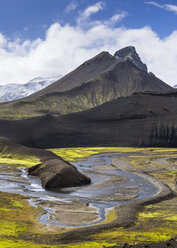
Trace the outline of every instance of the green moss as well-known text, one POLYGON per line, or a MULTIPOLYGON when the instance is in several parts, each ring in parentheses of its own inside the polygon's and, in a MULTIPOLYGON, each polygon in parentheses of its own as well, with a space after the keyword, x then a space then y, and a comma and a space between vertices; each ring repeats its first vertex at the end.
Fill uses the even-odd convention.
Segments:
POLYGON ((11 165, 19 166, 20 165, 22 167, 30 167, 35 165, 41 162, 39 161, 41 160, 36 159, 32 160, 34 159, 29 160, 23 159, 3 158, 0 157, 0 164, 11 165))
POLYGON ((100 234, 94 235, 94 238, 98 240, 106 240, 108 239, 118 243, 122 243, 127 242, 131 244, 133 244, 139 242, 156 242, 166 240, 172 237, 173 236, 160 232, 150 232, 136 231, 122 230, 121 228, 111 232, 104 232, 100 234))
MULTIPOLYGON (((22 195, 4 193, 0 192, 0 247, 15 248, 20 247, 39 248, 58 247, 58 246, 39 244, 33 241, 32 235, 36 235, 40 237, 39 233, 42 231, 41 225, 37 220, 37 216, 40 211, 30 206, 26 200, 22 195), (31 237, 30 241, 25 239, 31 237), (39 232, 40 228, 41 231, 39 232)), ((41 237, 41 244, 43 240, 41 237)), ((37 239, 40 240, 40 238, 37 239)))
MULTIPOLYGON (((72 244, 60 244, 57 246, 39 244, 35 244, 36 240, 44 243, 44 244, 48 242, 56 245, 55 240, 57 236, 63 229, 57 231, 51 228, 50 232, 36 220, 39 213, 39 211, 31 207, 23 196, 12 194, 0 193, 0 227, 0 247, 8 247, 12 248, 17 247, 42 247, 79 248, 92 247, 99 248, 103 245, 114 245, 114 243, 122 243, 126 242, 133 243, 142 241, 143 242, 154 242, 168 239, 177 235, 177 216, 176 212, 177 206, 177 198, 153 205, 146 206, 142 212, 138 216, 136 223, 132 227, 126 228, 117 228, 99 233, 90 237, 91 242, 72 244), (26 241, 26 239, 30 239, 30 242, 26 241)), ((53 152, 68 161, 73 161, 91 156, 91 155, 96 154, 109 152, 110 153, 116 152, 121 153, 132 153, 127 159, 127 161, 142 169, 148 169, 149 174, 164 181, 168 184, 172 182, 173 176, 177 171, 157 163, 153 160, 161 157, 176 156, 176 151, 169 149, 165 149, 165 153, 162 154, 161 148, 132 148, 106 147, 99 147, 97 148, 71 148, 49 149, 53 152), (132 154, 137 152, 143 155, 136 156, 132 156, 132 154), (155 172, 153 169, 160 169, 155 172), (153 168, 151 172, 151 167, 153 168)), ((114 209, 107 213, 107 220, 101 223, 110 223, 116 219, 116 213, 114 209)), ((15 159, 9 157, 8 160, 14 160, 10 163, 14 165, 15 159)), ((35 158, 30 158, 29 162, 34 163, 35 158)), ((18 161, 24 162, 23 157, 18 161)), ((4 148, 4 153, 8 151, 4 148)), ((83 236, 80 240, 84 240, 83 236)))
POLYGON ((142 148, 124 147, 83 147, 79 148, 66 148, 50 149, 48 150, 68 161, 76 161, 76 159, 80 159, 89 157, 92 155, 94 155, 102 153, 112 153, 116 152, 121 153, 136 152, 145 151, 149 151, 149 148, 142 148))
POLYGON ((40 159, 34 156, 26 155, 21 154, 20 151, 16 153, 12 152, 10 152, 8 145, 6 145, 2 143, 0 143, 0 164, 16 165, 24 167, 30 167, 39 163, 40 163, 40 159))
POLYGON ((7 248, 47 248, 54 247, 52 248, 57 248, 60 246, 55 246, 40 244, 36 244, 28 241, 14 240, 16 241, 12 240, 2 239, 0 241, 0 247, 7 248))
POLYGON ((176 211, 177 205, 177 198, 176 198, 166 201, 153 205, 146 206, 144 210, 138 214, 138 219, 134 226, 129 228, 116 228, 112 230, 103 232, 99 234, 94 235, 93 238, 97 240, 107 240, 119 242, 119 243, 124 242, 134 243, 137 242, 154 242, 166 240, 171 238, 177 235, 177 215, 176 211))
POLYGON ((101 248, 104 244, 105 246, 109 246, 112 245, 110 246, 116 245, 116 243, 100 242, 83 242, 85 243, 71 244, 62 246, 64 245, 59 246, 62 248, 101 248))
POLYGON ((28 231, 28 226, 27 224, 13 221, 8 221, 2 220, 4 221, 0 221, 0 232, 1 236, 9 236, 18 237, 20 233, 23 233, 28 231))

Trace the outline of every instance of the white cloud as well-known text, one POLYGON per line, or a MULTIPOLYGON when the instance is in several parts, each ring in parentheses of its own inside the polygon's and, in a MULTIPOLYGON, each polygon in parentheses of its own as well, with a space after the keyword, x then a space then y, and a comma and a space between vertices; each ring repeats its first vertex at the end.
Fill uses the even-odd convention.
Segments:
POLYGON ((101 10, 104 9, 104 3, 102 2, 97 2, 96 4, 88 7, 82 12, 81 11, 77 20, 77 23, 80 25, 86 24, 84 23, 89 20, 90 16, 93 14, 95 14, 101 10))
POLYGON ((165 4, 166 10, 170 11, 175 12, 176 15, 177 13, 177 6, 175 5, 166 4, 166 6, 165 4))
POLYGON ((70 2, 70 3, 66 8, 66 13, 68 13, 75 10, 77 8, 78 4, 74 1, 70 2))
POLYGON ((161 5, 155 2, 151 1, 149 2, 145 2, 143 3, 151 5, 161 8, 163 8, 164 5, 161 5))
POLYGON ((174 12, 176 15, 177 13, 177 6, 176 5, 166 4, 159 4, 155 2, 151 1, 149 2, 144 2, 147 4, 155 6, 163 9, 167 11, 174 12))
POLYGON ((109 26, 113 25, 118 22, 122 21, 128 14, 127 12, 123 11, 122 13, 113 15, 110 19, 104 22, 104 24, 109 26))
MULTIPOLYGON (((140 29, 128 29, 124 27, 117 27, 109 25, 121 20, 121 18, 115 15, 106 21, 100 21, 93 23, 86 29, 79 25, 74 26, 68 25, 60 25, 59 23, 55 23, 50 26, 46 32, 46 36, 44 40, 38 39, 31 41, 26 40, 23 44, 19 39, 12 41, 0 33, 0 84, 15 83, 13 82, 24 83, 33 78, 39 76, 47 77, 61 74, 64 75, 74 69, 86 60, 89 59, 102 51, 108 51, 112 54, 117 50, 125 46, 131 45, 135 46, 137 51, 144 62, 147 63, 149 70, 156 74, 159 78, 172 85, 177 84, 177 72, 176 68, 177 62, 177 30, 175 31, 169 36, 161 40, 156 33, 149 27, 144 27, 140 29)), ((90 16, 93 11, 90 11, 87 16, 90 16)))

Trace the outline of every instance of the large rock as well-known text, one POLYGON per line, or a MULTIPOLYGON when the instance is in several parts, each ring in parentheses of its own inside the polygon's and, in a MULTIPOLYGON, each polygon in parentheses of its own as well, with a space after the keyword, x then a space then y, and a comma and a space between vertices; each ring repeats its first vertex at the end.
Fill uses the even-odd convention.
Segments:
POLYGON ((69 187, 80 186, 85 185, 91 183, 91 179, 81 173, 72 165, 68 163, 61 159, 53 159, 43 163, 42 163, 32 167, 28 170, 29 174, 30 175, 39 177, 44 188, 58 188, 69 187))

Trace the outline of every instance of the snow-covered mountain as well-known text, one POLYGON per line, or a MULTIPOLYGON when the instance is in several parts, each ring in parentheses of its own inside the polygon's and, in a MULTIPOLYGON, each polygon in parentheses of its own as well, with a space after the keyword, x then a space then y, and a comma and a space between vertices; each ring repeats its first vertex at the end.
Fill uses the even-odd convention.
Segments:
POLYGON ((25 84, 15 84, 15 83, 4 85, 0 85, 0 102, 5 102, 19 99, 25 97, 34 93, 44 88, 57 80, 63 76, 60 75, 56 77, 50 77, 46 78, 38 77, 31 80, 27 83, 25 84))

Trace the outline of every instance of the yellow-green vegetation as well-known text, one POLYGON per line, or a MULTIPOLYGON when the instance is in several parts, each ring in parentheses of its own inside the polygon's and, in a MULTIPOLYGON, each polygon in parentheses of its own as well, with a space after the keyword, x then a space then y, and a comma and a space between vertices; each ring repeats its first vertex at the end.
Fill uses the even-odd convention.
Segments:
MULTIPOLYGON (((137 221, 132 227, 128 228, 116 228, 112 230, 100 233, 93 236, 95 240, 108 240, 118 242, 127 242, 132 243, 141 242, 153 242, 166 240, 173 237, 177 236, 177 197, 172 198, 174 199, 164 201, 160 203, 152 205, 146 206, 142 212, 138 216, 137 221)), ((174 183, 174 175, 177 175, 177 170, 171 166, 160 161, 159 159, 164 158, 176 156, 177 149, 150 148, 152 149, 144 149, 142 154, 135 155, 131 155, 122 159, 130 163, 134 166, 143 170, 148 171, 148 174, 166 183, 170 186, 175 190, 174 183)))
MULTIPOLYGON (((58 93, 57 92, 38 97, 34 99, 30 100, 18 100, 14 102, 10 102, 1 104, 0 109, 0 119, 23 119, 37 116, 41 116, 49 113, 55 115, 71 113, 77 112, 89 109, 116 98, 119 97, 119 93, 117 90, 117 97, 115 94, 115 90, 110 89, 105 91, 104 87, 100 85, 97 89, 96 95, 93 90, 87 88, 86 92, 83 87, 83 89, 75 93, 71 90, 70 92, 58 93)), ((97 78, 95 83, 101 80, 97 78)))
POLYGON ((154 242, 163 241, 169 239, 170 237, 174 237, 173 235, 171 236, 164 233, 160 231, 161 232, 151 232, 147 231, 147 232, 142 230, 138 231, 131 231, 133 230, 118 228, 120 229, 115 229, 111 231, 107 232, 103 232, 94 236, 95 239, 98 240, 104 240, 108 239, 118 243, 123 243, 127 242, 130 244, 134 244, 138 242, 154 242))
POLYGON ((100 233, 93 236, 95 240, 106 240, 123 243, 124 242, 134 243, 142 241, 143 242, 153 242, 166 240, 171 238, 177 236, 177 211, 176 213, 177 205, 177 198, 172 198, 174 199, 169 200, 153 205, 146 206, 143 212, 139 213, 137 221, 133 227, 127 228, 116 228, 112 230, 100 233))
POLYGON ((20 159, 10 158, 6 158, 0 157, 0 164, 4 164, 13 165, 19 166, 20 165, 22 167, 30 167, 39 163, 41 163, 39 162, 41 161, 36 158, 32 158, 34 157, 20 159))
MULTIPOLYGON (((177 206, 177 198, 172 199, 172 200, 160 203, 156 205, 147 206, 143 212, 139 214, 137 222, 132 228, 119 228, 109 231, 105 231, 99 234, 93 236, 98 241, 103 240, 108 241, 127 242, 133 243, 142 241, 143 242, 152 242, 164 240, 173 237, 177 235, 177 216, 176 212, 177 206)), ((74 161, 77 159, 81 159, 96 154, 109 152, 111 153, 115 152, 122 153, 131 153, 130 156, 123 158, 134 166, 143 170, 147 169, 149 174, 169 184, 173 183, 174 176, 177 172, 174 168, 168 165, 158 162, 154 162, 158 159, 165 157, 171 157, 176 156, 177 149, 169 148, 146 148, 106 147, 100 147, 96 148, 80 148, 52 149, 51 151, 69 161, 74 161), (137 151, 140 154, 136 155, 137 151), (135 155, 132 155, 133 152, 135 155)), ((112 210, 107 216, 107 220, 103 223, 108 223, 116 219, 116 213, 112 210)))
POLYGON ((48 150, 63 158, 64 160, 72 162, 72 161, 76 161, 78 159, 86 158, 92 156, 90 155, 94 155, 102 153, 128 153, 135 152, 148 151, 151 149, 149 148, 142 148, 124 147, 84 147, 80 147, 76 148, 66 148, 50 149, 48 150))
POLYGON ((60 246, 55 246, 47 245, 37 244, 27 241, 15 240, 11 240, 3 239, 1 240, 0 241, 0 247, 7 248, 47 248, 54 247, 52 248, 57 248, 60 246))
POLYGON ((108 211, 107 211, 106 215, 106 219, 101 223, 104 224, 105 224, 113 222, 115 219, 116 221, 117 216, 116 211, 114 208, 112 209, 108 211))
POLYGON ((166 159, 163 159, 169 157, 173 159, 173 157, 177 157, 176 150, 177 149, 173 149, 169 148, 170 149, 165 148, 163 155, 162 153, 162 149, 157 148, 152 150, 154 151, 150 152, 146 150, 146 154, 138 155, 131 155, 123 159, 130 163, 135 167, 140 169, 146 172, 157 179, 158 179, 167 184, 174 190, 175 190, 175 177, 177 174, 177 170, 173 165, 173 163, 171 163, 171 159, 168 159, 166 164, 166 159), (155 149, 157 151, 155 152, 154 152, 155 149))
MULTIPOLYGON (((9 248, 23 247, 38 248, 47 248, 51 246, 47 245, 43 245, 33 242, 31 237, 31 242, 26 241, 24 237, 28 237, 41 227, 36 218, 40 211, 30 206, 24 197, 18 194, 1 193, 1 191, 0 196, 0 247, 9 248)), ((52 246, 53 247, 58 247, 56 246, 52 246)))
POLYGON ((61 248, 101 248, 104 244, 104 246, 108 246, 112 245, 110 246, 116 245, 116 243, 100 242, 102 241, 98 242, 87 242, 74 244, 64 245, 58 246, 61 248))
MULTIPOLYGON (((57 155, 70 162, 75 161, 78 159, 86 158, 92 155, 98 154, 101 153, 130 153, 145 152, 147 153, 146 157, 149 158, 153 157, 152 156, 147 154, 156 153, 162 153, 164 149, 164 153, 166 152, 170 153, 175 152, 177 152, 177 149, 172 148, 143 148, 125 147, 79 147, 75 148, 63 148, 53 149, 49 149, 49 151, 51 151, 57 155)), ((177 156, 177 154, 169 154, 167 155, 163 154, 157 155, 158 157, 161 156, 165 157, 168 156, 177 156)), ((132 158, 140 158, 143 156, 142 155, 138 156, 132 156, 132 158)), ((145 163, 147 162, 143 159, 143 163, 145 163)), ((143 155, 144 156, 143 158, 145 158, 145 156, 143 155)), ((155 154, 152 155, 155 156, 155 154)))
MULTIPOLYGON (((81 236, 81 241, 77 243, 65 244, 59 244, 55 243, 56 233, 56 229, 51 228, 49 233, 37 220, 37 215, 39 214, 39 210, 29 206, 28 202, 23 196, 12 194, 0 193, 0 247, 16 248, 21 247, 41 248, 42 247, 79 248, 99 248, 103 245, 113 245, 116 243, 122 243, 127 242, 132 243, 141 242, 152 242, 164 240, 177 236, 177 215, 176 211, 177 207, 177 197, 157 204, 146 206, 143 211, 138 214, 137 221, 132 227, 126 228, 116 228, 90 236, 91 242, 83 242, 85 238, 81 236), (56 245, 45 245, 45 239, 46 241, 56 245), (37 239, 40 244, 35 243, 37 239), (25 240, 27 239, 31 242, 25 240)), ((127 153, 128 157, 121 157, 135 166, 143 170, 147 170, 149 174, 161 180, 170 185, 173 184, 173 180, 174 176, 177 172, 177 170, 156 160, 159 158, 176 156, 177 149, 147 148, 101 147, 94 148, 67 148, 51 149, 49 150, 61 157, 67 161, 75 161, 78 159, 83 159, 95 154, 106 153, 127 153)), ((13 165, 18 164, 26 166, 40 162, 34 157, 13 157, 0 154, 0 159, 14 160, 6 163, 13 165)), ((107 219, 102 223, 106 224, 116 220, 116 212, 114 210, 107 212, 107 219)), ((61 231, 57 231, 59 235, 61 231)))
POLYGON ((40 159, 36 158, 38 157, 30 156, 25 156, 18 154, 2 153, 1 151, 0 156, 0 164, 16 165, 18 166, 20 165, 22 167, 30 167, 39 163, 40 163, 40 159))
POLYGON ((39 163, 40 163, 40 159, 34 156, 26 155, 27 154, 22 154, 22 152, 18 151, 16 151, 16 153, 10 151, 9 146, 2 143, 0 143, 0 164, 17 165, 23 167, 30 167, 39 163))
POLYGON ((99 248, 103 245, 108 245, 112 244, 105 241, 93 242, 85 243, 81 243, 65 245, 59 244, 61 245, 45 245, 45 242, 55 242, 56 235, 56 231, 48 232, 37 220, 38 214, 39 216, 40 211, 30 206, 24 196, 17 194, 2 193, 1 191, 0 196, 0 247, 9 248, 29 248, 48 248, 50 247, 55 248, 59 247, 62 248, 66 247, 69 248, 73 247, 78 248, 78 247, 83 248, 87 247, 88 248, 99 248))

